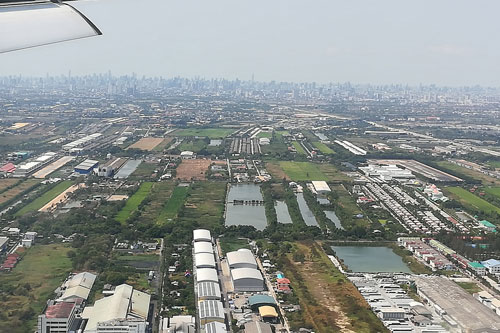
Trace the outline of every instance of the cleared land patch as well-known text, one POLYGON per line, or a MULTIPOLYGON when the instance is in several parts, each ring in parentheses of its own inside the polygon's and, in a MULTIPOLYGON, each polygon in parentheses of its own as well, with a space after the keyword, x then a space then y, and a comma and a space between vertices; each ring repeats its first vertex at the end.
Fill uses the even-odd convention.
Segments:
POLYGON ((4 192, 7 188, 12 187, 12 186, 20 181, 19 179, 10 178, 6 178, 4 179, 0 179, 0 193, 4 192))
POLYGON ((181 164, 177 167, 176 172, 176 177, 183 180, 206 180, 206 173, 212 161, 208 159, 185 159, 187 160, 182 160, 181 164))
POLYGON ((140 186, 138 190, 128 199, 125 205, 118 213, 115 217, 116 220, 121 223, 124 224, 129 217, 139 206, 149 193, 152 187, 153 183, 151 182, 143 182, 140 186))
POLYGON ((70 248, 60 244, 51 244, 49 245, 37 245, 29 249, 23 258, 11 273, 0 274, 0 284, 2 287, 2 305, 0 308, 0 332, 34 332, 37 315, 40 314, 48 299, 64 279, 71 268, 71 262, 67 255, 70 248))
POLYGON ((487 213, 496 213, 500 214, 500 208, 495 206, 481 198, 460 187, 449 187, 445 189, 453 194, 456 198, 465 205, 472 206, 478 210, 483 211, 487 213))
POLYGON ((145 138, 142 138, 127 148, 130 149, 137 149, 150 151, 152 150, 158 145, 163 142, 164 138, 158 138, 149 137, 145 138))
POLYGON ((162 151, 168 147, 166 146, 169 146, 173 139, 173 137, 165 137, 162 142, 155 147, 154 146, 153 151, 162 151))
POLYGON ((276 179, 281 179, 286 178, 284 179, 290 180, 290 178, 283 170, 279 164, 279 162, 266 162, 266 169, 271 175, 273 177, 276 179))
POLYGON ((0 205, 10 200, 27 191, 32 188, 37 184, 41 181, 40 180, 34 179, 28 179, 24 181, 7 190, 2 193, 0 193, 0 205))

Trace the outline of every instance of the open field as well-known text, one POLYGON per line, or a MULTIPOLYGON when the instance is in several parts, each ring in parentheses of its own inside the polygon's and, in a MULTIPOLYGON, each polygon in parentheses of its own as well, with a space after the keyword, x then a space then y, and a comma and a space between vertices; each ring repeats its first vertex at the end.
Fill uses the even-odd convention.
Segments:
POLYGON ((333 154, 335 153, 333 150, 323 143, 318 141, 314 142, 312 142, 312 144, 315 148, 319 149, 322 153, 327 154, 333 154))
POLYGON ((166 223, 171 219, 175 218, 179 210, 182 206, 187 196, 189 190, 189 186, 177 186, 173 191, 170 197, 165 205, 162 210, 158 218, 157 223, 161 224, 166 223))
POLYGON ((301 162, 281 161, 279 164, 285 173, 289 176, 291 180, 296 181, 321 180, 325 181, 329 180, 327 176, 321 171, 318 165, 310 162, 301 162))
POLYGON ((206 173, 211 163, 211 160, 205 159, 185 159, 187 160, 182 160, 181 164, 177 167, 176 172, 176 178, 184 180, 206 180, 206 173))
POLYGON ((143 182, 140 186, 138 190, 128 199, 125 205, 118 213, 115 217, 116 220, 121 223, 124 224, 129 217, 139 206, 149 193, 152 187, 153 183, 151 182, 143 182))
POLYGON ((5 179, 0 179, 0 193, 4 192, 6 189, 21 181, 19 179, 11 178, 3 178, 5 179))
POLYGON ((142 138, 133 144, 128 147, 127 149, 137 149, 150 151, 152 150, 158 145, 163 142, 164 138, 158 138, 149 137, 145 138, 142 138))
POLYGON ((223 220, 226 186, 226 182, 197 182, 191 185, 191 189, 184 206, 182 216, 178 216, 178 220, 191 223, 194 226, 202 228, 206 228, 214 231, 215 228, 223 226, 223 220))
POLYGON ((466 206, 471 206, 477 210, 482 211, 486 213, 493 213, 495 212, 500 214, 500 208, 497 207, 479 197, 460 187, 446 187, 446 191, 450 192, 454 198, 458 199, 460 202, 466 206))
POLYGON ((185 139, 177 148, 181 151, 192 151, 196 153, 198 153, 202 150, 208 146, 208 143, 201 139, 195 139, 191 140, 185 139))
POLYGON ((296 150, 298 154, 302 154, 305 155, 306 153, 306 152, 300 144, 299 142, 295 141, 293 141, 292 144, 293 146, 296 150))
POLYGON ((334 165, 322 163, 318 165, 321 172, 323 172, 327 177, 329 181, 338 181, 351 182, 351 178, 346 175, 342 172, 337 169, 334 165))
POLYGON ((490 194, 499 198, 500 198, 500 187, 487 187, 489 188, 485 188, 484 191, 490 194))
POLYGON ((39 210, 41 208, 67 189, 72 185, 72 181, 67 180, 62 182, 61 182, 54 187, 37 198, 17 212, 14 216, 21 216, 27 213, 39 210))
POLYGON ((173 137, 165 137, 162 142, 155 147, 154 146, 153 151, 162 151, 168 147, 172 141, 173 139, 173 137))
POLYGON ((489 161, 491 162, 486 163, 490 166, 494 168, 500 168, 500 161, 489 161))
POLYGON ((284 257, 283 268, 286 277, 291 280, 294 292, 299 299, 303 319, 297 322, 291 321, 292 329, 296 330, 303 323, 312 328, 317 332, 340 332, 357 333, 388 332, 375 315, 354 285, 333 265, 326 254, 318 243, 309 241, 310 242, 298 242, 294 244, 294 254, 288 254, 284 257), (293 259, 297 253, 303 255, 304 262, 297 262, 293 259))
POLYGON ((75 157, 73 156, 64 156, 33 174, 34 179, 35 178, 39 178, 43 179, 44 178, 52 173, 65 165, 71 161, 75 159, 75 157))
POLYGON ((171 195, 176 186, 176 183, 171 181, 164 181, 160 182, 155 182, 153 185, 148 198, 148 204, 141 210, 141 214, 139 218, 141 222, 146 223, 152 224, 156 223, 158 217, 163 209, 165 205, 166 201, 171 195))
POLYGON ((2 305, 0 308, 0 331, 16 333, 19 332, 33 332, 35 328, 37 315, 40 314, 48 298, 50 298, 53 292, 62 282, 71 269, 71 262, 67 255, 70 248, 60 244, 52 244, 50 245, 37 245, 29 249, 24 257, 14 269, 11 273, 0 274, 0 280, 2 300, 2 305))
POLYGON ((250 248, 247 240, 246 239, 242 239, 229 237, 223 237, 219 239, 221 249, 224 254, 243 248, 250 248))
POLYGON ((0 205, 10 200, 28 190, 40 182, 40 180, 32 179, 28 179, 24 181, 23 181, 17 185, 6 191, 0 194, 0 205))
POLYGON ((456 282, 459 286, 466 290, 469 294, 473 294, 482 291, 482 290, 476 283, 472 282, 456 282))
POLYGON ((332 201, 335 207, 335 211, 340 220, 343 227, 347 229, 357 226, 367 227, 370 222, 364 217, 360 219, 352 217, 358 214, 363 214, 363 213, 356 203, 356 201, 342 185, 335 185, 330 187, 335 195, 334 201, 332 201))
POLYGON ((266 162, 266 170, 270 173, 272 177, 278 180, 280 180, 284 178, 288 180, 290 180, 290 178, 283 170, 279 164, 279 162, 275 161, 277 162, 266 162))
POLYGON ((272 132, 268 132, 262 131, 257 134, 258 139, 259 138, 272 138, 273 134, 272 132))
POLYGON ((456 172, 460 174, 463 174, 472 178, 479 180, 482 184, 487 185, 500 185, 500 180, 489 176, 477 171, 471 169, 465 168, 455 164, 448 161, 440 161, 436 163, 441 167, 452 172, 456 172))
POLYGON ((180 129, 175 131, 170 135, 181 136, 193 136, 213 138, 223 138, 227 136, 235 131, 234 129, 222 128, 190 128, 186 129, 180 129))
POLYGON ((133 180, 148 179, 152 176, 154 172, 158 167, 159 166, 155 163, 151 163, 144 161, 142 161, 139 165, 134 171, 128 178, 128 180, 133 180))

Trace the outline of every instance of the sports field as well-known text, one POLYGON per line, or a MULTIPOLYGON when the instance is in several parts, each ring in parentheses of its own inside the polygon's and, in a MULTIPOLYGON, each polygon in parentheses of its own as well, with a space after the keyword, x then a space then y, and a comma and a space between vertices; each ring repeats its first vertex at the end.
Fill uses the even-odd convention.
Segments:
POLYGON ((140 185, 138 190, 127 200, 126 204, 118 213, 115 217, 116 220, 121 223, 124 224, 129 217, 139 206, 149 193, 153 184, 152 182, 145 182, 140 185))
POLYGON ((318 141, 316 142, 312 142, 313 146, 321 151, 322 153, 327 154, 334 154, 335 152, 330 148, 323 143, 318 141))
POLYGON ((296 181, 321 180, 325 181, 329 180, 327 176, 321 171, 318 165, 310 162, 300 162, 284 161, 280 161, 279 165, 283 170, 290 178, 291 180, 296 181))
POLYGON ((183 137, 191 136, 195 136, 213 138, 223 138, 234 132, 234 129, 220 128, 191 128, 187 129, 180 129, 170 134, 176 136, 185 136, 183 137))
POLYGON ((40 314, 48 299, 52 296, 53 292, 63 281, 71 269, 71 262, 67 255, 70 248, 60 244, 52 244, 50 245, 37 245, 27 250, 27 253, 11 273, 0 274, 0 283, 8 293, 2 293, 2 305, 0 309, 0 332, 33 332, 35 328, 37 315, 40 314))
POLYGON ((171 196, 163 208, 158 218, 157 223, 162 224, 168 222, 169 219, 172 219, 177 216, 177 213, 184 203, 185 199, 186 199, 189 188, 188 186, 177 186, 174 190, 171 196))
POLYGON ((297 152, 297 153, 306 155, 306 152, 300 144, 299 142, 295 141, 293 141, 292 144, 295 148, 297 152))
POLYGON ((483 211, 487 213, 492 213, 496 212, 500 214, 500 208, 497 207, 479 197, 460 187, 449 187, 445 188, 450 192, 456 197, 465 205, 469 205, 473 207, 478 210, 483 211))
POLYGON ((43 194, 17 212, 14 216, 21 216, 27 213, 39 210, 41 208, 55 198, 60 194, 67 189, 72 185, 72 181, 67 180, 62 182, 61 182, 51 189, 43 194))

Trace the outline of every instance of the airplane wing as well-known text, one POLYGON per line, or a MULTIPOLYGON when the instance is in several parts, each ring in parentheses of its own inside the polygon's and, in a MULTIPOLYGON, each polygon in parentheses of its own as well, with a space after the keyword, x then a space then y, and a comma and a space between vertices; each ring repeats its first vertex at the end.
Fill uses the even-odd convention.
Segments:
POLYGON ((25 1, 8 1, 0 0, 0 53, 23 49, 38 46, 87 37, 102 35, 101 31, 86 17, 75 8, 65 3, 39 0, 25 1))

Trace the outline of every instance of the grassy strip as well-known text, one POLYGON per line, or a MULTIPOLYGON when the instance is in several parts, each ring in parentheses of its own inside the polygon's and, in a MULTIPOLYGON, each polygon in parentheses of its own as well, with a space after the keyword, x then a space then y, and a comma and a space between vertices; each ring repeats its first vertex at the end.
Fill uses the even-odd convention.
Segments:
POLYGON ((323 143, 318 141, 314 142, 312 142, 312 145, 316 148, 320 150, 320 152, 324 153, 325 154, 334 154, 335 152, 330 148, 323 143))
POLYGON ((0 194, 0 208, 7 206, 20 198, 25 194, 33 190, 37 186, 39 185, 41 180, 35 179, 28 179, 19 183, 18 183, 13 187, 6 191, 0 194))
POLYGON ((157 223, 161 224, 165 223, 170 219, 176 218, 178 212, 184 203, 188 193, 189 187, 185 186, 177 186, 174 190, 171 196, 162 210, 158 218, 157 223))
POLYGON ((2 305, 0 308, 0 332, 32 332, 36 323, 37 315, 41 313, 45 305, 47 300, 64 279, 71 268, 71 262, 67 255, 69 248, 59 244, 53 244, 49 245, 38 245, 30 248, 19 263, 10 274, 0 274, 0 285, 2 300, 2 305))
POLYGON ((412 252, 400 247, 394 243, 389 246, 393 251, 396 255, 400 256, 402 260, 409 268, 413 273, 418 274, 433 274, 432 270, 425 265, 421 263, 413 256, 412 252))
POLYGON ((227 136, 233 132, 233 129, 219 128, 188 128, 186 129, 180 129, 175 131, 172 135, 185 137, 192 136, 204 137, 213 138, 223 138, 227 136))
POLYGON ((27 213, 37 211, 59 195, 67 189, 73 184, 72 181, 67 180, 57 184, 56 186, 52 188, 36 199, 18 211, 14 216, 21 216, 27 213))
POLYGON ((456 283, 470 294, 473 294, 482 291, 482 290, 476 283, 472 282, 456 282, 456 283))
POLYGON ((129 217, 139 206, 149 193, 152 187, 153 183, 151 182, 145 182, 140 185, 138 190, 128 199, 125 205, 118 213, 114 219, 123 224, 124 224, 129 217))
POLYGON ((496 197, 500 198, 500 187, 489 187, 484 189, 485 191, 486 192, 496 197))
POLYGON ((299 142, 295 141, 293 141, 292 144, 296 150, 298 154, 301 154, 306 155, 306 152, 300 144, 299 142))
POLYGON ((500 208, 495 206, 481 198, 460 187, 449 187, 445 189, 454 195, 454 196, 458 198, 460 202, 467 206, 471 206, 477 210, 482 211, 488 214, 495 213, 500 214, 500 208))

